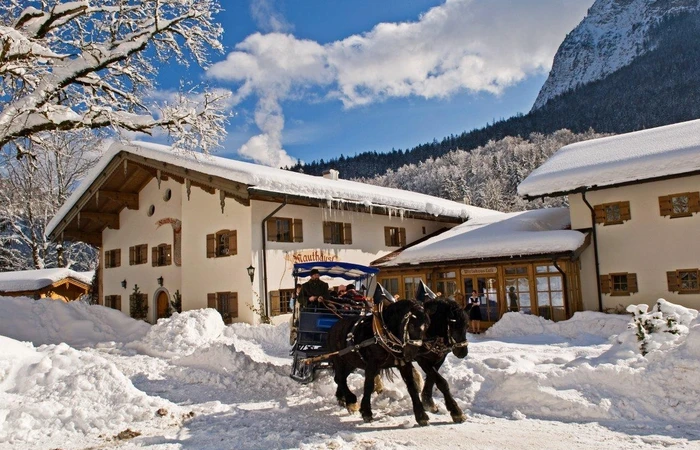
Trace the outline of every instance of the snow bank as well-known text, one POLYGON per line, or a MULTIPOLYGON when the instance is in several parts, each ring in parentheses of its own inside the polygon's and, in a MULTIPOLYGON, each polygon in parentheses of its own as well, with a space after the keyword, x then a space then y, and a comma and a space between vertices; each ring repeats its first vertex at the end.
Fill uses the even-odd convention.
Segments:
POLYGON ((96 354, 74 349, 65 344, 44 346, 37 349, 9 338, 0 336, 0 346, 3 350, 0 357, 0 443, 18 444, 39 443, 50 437, 54 439, 79 433, 94 435, 102 433, 116 433, 145 421, 157 420, 156 411, 161 407, 173 412, 180 409, 173 404, 157 397, 151 397, 135 388, 129 379, 120 372, 115 365, 96 354))
POLYGON ((98 343, 113 341, 123 343, 142 338, 151 326, 142 321, 135 320, 116 310, 97 305, 91 305, 78 301, 68 303, 54 300, 34 300, 27 297, 0 297, 0 334, 21 341, 29 341, 36 345, 65 343, 74 347, 94 346, 98 343))
POLYGON ((232 340, 235 348, 249 356, 254 361, 266 363, 272 363, 276 365, 287 365, 291 364, 291 357, 289 356, 290 346, 289 342, 290 328, 289 323, 286 322, 276 326, 263 324, 258 326, 252 326, 248 324, 234 324, 226 328, 224 335, 232 340))
POLYGON ((132 348, 142 353, 153 356, 168 358, 190 355, 199 348, 210 344, 220 337, 225 329, 225 325, 218 311, 211 308, 187 311, 180 314, 174 313, 170 318, 158 320, 157 324, 151 327, 147 334, 141 339, 128 344, 126 348, 132 348))
POLYGON ((538 335, 544 334, 549 335, 556 335, 571 339, 594 336, 606 339, 614 335, 618 335, 626 330, 631 319, 630 315, 614 315, 588 311, 574 313, 571 319, 559 322, 554 322, 541 317, 517 312, 508 312, 497 322, 485 332, 485 336, 492 338, 499 338, 538 335))

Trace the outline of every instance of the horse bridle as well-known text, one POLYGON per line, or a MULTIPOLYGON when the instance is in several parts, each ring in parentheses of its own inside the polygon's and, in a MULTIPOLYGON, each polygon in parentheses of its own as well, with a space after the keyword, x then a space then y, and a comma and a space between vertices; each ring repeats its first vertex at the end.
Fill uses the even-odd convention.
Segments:
POLYGON ((434 340, 426 341, 423 346, 429 351, 438 354, 448 353, 450 351, 468 346, 468 342, 466 339, 462 342, 456 342, 452 336, 450 323, 455 324, 457 319, 448 319, 447 330, 447 343, 445 343, 443 338, 439 337, 434 340))

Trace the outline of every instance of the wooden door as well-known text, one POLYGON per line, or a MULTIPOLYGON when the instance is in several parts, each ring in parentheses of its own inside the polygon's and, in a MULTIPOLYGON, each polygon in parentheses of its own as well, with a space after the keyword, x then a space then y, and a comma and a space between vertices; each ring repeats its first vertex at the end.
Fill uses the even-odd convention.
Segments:
POLYGON ((162 318, 167 317, 168 313, 169 304, 169 300, 167 292, 162 291, 158 294, 157 301, 157 315, 156 320, 162 318))

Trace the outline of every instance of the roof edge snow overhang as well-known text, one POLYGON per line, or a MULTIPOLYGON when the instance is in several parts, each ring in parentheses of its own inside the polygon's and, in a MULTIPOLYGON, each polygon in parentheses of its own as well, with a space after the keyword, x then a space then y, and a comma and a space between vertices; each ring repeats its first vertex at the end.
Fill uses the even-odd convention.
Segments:
MULTIPOLYGON (((533 261, 567 259, 573 261, 577 261, 580 256, 591 243, 591 234, 586 230, 577 230, 585 235, 584 242, 576 249, 572 251, 552 252, 533 254, 510 256, 499 256, 475 258, 456 259, 441 261, 427 261, 416 264, 410 263, 405 263, 394 265, 375 264, 382 270, 393 270, 433 267, 446 267, 458 265, 492 264, 503 263, 533 261)), ((372 262, 370 265, 375 266, 372 262)))
MULTIPOLYGON (((335 198, 330 201, 338 205, 337 209, 356 212, 380 215, 392 215, 392 211, 403 211, 403 218, 421 219, 449 223, 455 223, 459 224, 469 220, 469 217, 460 217, 444 215, 436 215, 425 212, 389 205, 374 204, 368 205, 361 201, 335 198)), ((285 201, 289 204, 305 206, 323 207, 328 205, 329 199, 304 196, 274 191, 253 187, 248 188, 251 200, 274 202, 278 202, 285 201)))
POLYGON ((649 183, 685 177, 691 176, 700 175, 700 170, 694 170, 694 171, 665 175, 651 178, 647 178, 603 185, 582 186, 569 190, 533 195, 522 195, 522 198, 529 201, 548 197, 552 198, 557 197, 585 192, 594 191, 628 186, 632 185, 649 183))

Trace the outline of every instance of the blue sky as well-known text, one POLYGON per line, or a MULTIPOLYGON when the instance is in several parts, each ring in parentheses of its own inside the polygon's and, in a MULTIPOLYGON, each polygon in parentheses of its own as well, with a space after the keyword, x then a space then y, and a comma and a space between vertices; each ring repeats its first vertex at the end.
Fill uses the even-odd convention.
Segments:
POLYGON ((485 125, 493 120, 529 110, 551 66, 553 56, 564 37, 580 22, 593 0, 382 0, 327 1, 323 0, 221 1, 225 10, 218 17, 225 30, 223 41, 225 53, 212 55, 213 65, 205 72, 197 68, 161 73, 159 81, 163 90, 176 87, 181 77, 231 91, 234 116, 228 129, 229 135, 218 155, 278 166, 299 159, 306 161, 375 150, 380 152, 409 147, 485 125))

